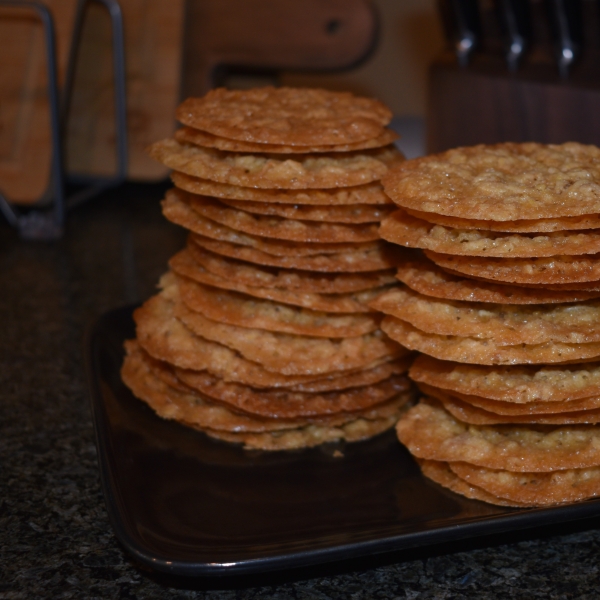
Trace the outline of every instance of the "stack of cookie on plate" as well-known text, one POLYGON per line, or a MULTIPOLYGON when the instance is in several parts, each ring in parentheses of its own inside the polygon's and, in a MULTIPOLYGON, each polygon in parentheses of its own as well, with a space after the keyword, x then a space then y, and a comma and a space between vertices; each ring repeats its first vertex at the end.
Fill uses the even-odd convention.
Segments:
POLYGON ((135 312, 137 339, 127 342, 127 355, 122 372, 125 383, 160 415, 199 429, 216 438, 268 450, 307 447, 334 440, 360 440, 392 427, 413 394, 407 374, 409 352, 380 331, 381 316, 367 304, 395 283, 389 247, 378 236, 379 221, 392 207, 379 182, 390 166, 404 159, 392 143, 397 136, 385 126, 392 115, 382 103, 344 93, 284 88, 263 88, 244 91, 214 90, 204 97, 185 100, 176 114, 184 126, 170 139, 153 144, 149 154, 173 170, 173 187, 162 204, 165 217, 190 231, 187 247, 170 260, 170 270, 161 280, 162 291, 135 312))
POLYGON ((384 177, 384 189, 400 208, 382 221, 381 234, 388 241, 419 250, 413 260, 399 268, 397 277, 403 284, 376 299, 371 305, 387 314, 381 328, 403 345, 421 353, 409 372, 422 391, 421 402, 402 417, 397 427, 398 437, 419 461, 426 476, 466 496, 510 506, 542 506, 584 499, 600 493, 600 148, 572 143, 553 145, 507 143, 498 145, 462 148, 404 163, 384 177))

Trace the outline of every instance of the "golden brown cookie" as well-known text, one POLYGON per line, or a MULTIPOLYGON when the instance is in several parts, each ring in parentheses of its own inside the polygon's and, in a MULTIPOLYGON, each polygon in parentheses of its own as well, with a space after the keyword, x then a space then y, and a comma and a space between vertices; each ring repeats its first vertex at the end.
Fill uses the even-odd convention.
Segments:
POLYGON ((437 358, 466 363, 486 365, 507 365, 553 363, 589 360, 600 356, 600 343, 572 344, 557 342, 549 342, 532 345, 523 344, 511 345, 499 345, 491 339, 440 335, 424 332, 414 327, 407 322, 392 316, 385 316, 381 323, 381 329, 391 338, 408 349, 424 353, 437 358))
POLYGON ((462 218, 503 221, 558 218, 600 213, 600 148, 571 142, 560 145, 549 145, 534 143, 508 143, 457 148, 442 153, 412 160, 398 166, 383 179, 385 191, 398 205, 411 209, 462 218))
POLYGON ((401 356, 400 347, 378 330, 369 334, 348 338, 319 338, 272 332, 256 329, 250 329, 216 322, 188 309, 182 303, 175 306, 175 315, 192 331, 197 335, 222 344, 240 353, 248 359, 259 363, 267 370, 286 375, 314 375, 365 367, 371 363, 386 356, 401 356))
MULTIPOLYGON (((594 289, 593 283, 597 283, 600 278, 600 255, 596 254, 577 256, 556 256, 545 258, 494 258, 458 256, 438 253, 426 250, 425 255, 436 264, 444 269, 471 277, 500 282, 514 283, 519 285, 530 284, 551 284, 553 289, 557 289, 557 285, 584 283, 590 282, 589 288, 594 289)), ((561 289, 570 289, 566 285, 561 289)))
POLYGON ((245 449, 267 450, 274 451, 313 447, 324 443, 338 441, 354 442, 370 438, 392 428, 406 408, 410 401, 410 394, 403 394, 397 399, 348 418, 347 422, 334 426, 313 424, 300 428, 278 432, 266 433, 229 432, 205 429, 205 433, 214 438, 234 443, 244 444, 245 449))
POLYGON ((172 139, 167 139, 154 143, 149 149, 150 156, 167 167, 191 176, 231 185, 254 188, 275 189, 301 189, 350 187, 370 183, 381 179, 391 166, 403 161, 403 155, 393 146, 353 152, 324 154, 298 154, 288 159, 285 155, 229 153, 212 148, 205 148, 180 143, 172 139))
POLYGON ((393 243, 412 248, 426 249, 439 253, 464 256, 521 258, 592 254, 600 252, 600 232, 596 230, 582 231, 557 231, 546 233, 510 233, 472 229, 455 229, 429 222, 412 216, 400 209, 394 212, 382 221, 380 229, 381 237, 393 243))
POLYGON ((395 287, 383 293, 370 303, 372 308, 406 321, 423 332, 446 336, 470 337, 482 340, 489 339, 498 345, 539 344, 548 342, 581 343, 600 342, 600 301, 596 300, 574 303, 542 305, 525 305, 464 302, 434 298, 420 294, 408 288, 395 287))
POLYGON ((168 191, 162 205, 164 216, 171 221, 196 233, 213 239, 251 247, 276 256, 307 256, 319 254, 333 254, 348 251, 376 249, 381 243, 377 240, 358 243, 352 242, 328 243, 316 243, 299 244, 294 241, 277 239, 273 239, 236 230, 205 217, 194 210, 191 205, 192 199, 187 193, 180 190, 173 189, 168 191))
POLYGON ((412 289, 424 295, 451 300, 505 304, 545 304, 583 301, 599 297, 600 292, 572 290, 551 290, 546 286, 528 287, 475 279, 451 273, 439 267, 424 256, 422 259, 403 262, 397 268, 397 278, 412 289))
POLYGON ((391 111, 379 101, 373 99, 357 97, 347 92, 326 91, 321 89, 274 87, 268 87, 245 90, 230 90, 219 88, 212 90, 202 98, 189 98, 180 105, 176 112, 177 119, 184 124, 225 138, 260 143, 298 145, 348 144, 373 138, 381 134, 383 128, 391 119, 391 111))
POLYGON ((471 499, 478 500, 488 503, 502 506, 515 507, 524 507, 529 505, 497 497, 476 486, 475 486, 460 478, 451 470, 449 462, 418 459, 417 461, 423 474, 434 482, 459 494, 471 499))
MULTIPOLYGON (((195 335, 174 316, 175 303, 179 301, 179 292, 174 284, 148 300, 133 313, 136 325, 137 340, 142 348, 153 357, 177 367, 195 371, 206 370, 226 381, 238 382, 257 387, 292 387, 298 385, 308 385, 324 379, 343 377, 355 373, 352 369, 322 374, 294 375, 285 375, 267 370, 255 361, 246 359, 234 350, 216 341, 212 341, 195 335)), ((402 354, 400 351, 397 355, 386 355, 359 368, 371 369, 402 354)))
POLYGON ((368 305, 377 295, 385 291, 386 287, 368 289, 358 292, 342 294, 323 294, 284 288, 248 286, 241 283, 235 274, 230 278, 222 277, 209 272, 200 264, 191 258, 192 253, 187 250, 184 250, 172 257, 169 262, 170 267, 175 273, 213 287, 240 292, 257 298, 261 298, 295 306, 332 313, 368 313, 373 311, 368 305))
POLYGON ((371 205, 367 204, 347 205, 312 205, 290 204, 224 199, 219 199, 222 203, 234 208, 254 214, 276 216, 289 219, 327 223, 349 224, 372 223, 378 223, 393 210, 391 205, 371 205))
POLYGON ((379 271, 359 273, 326 273, 271 267, 235 259, 209 251, 195 243, 193 235, 188 241, 187 250, 193 261, 214 275, 226 279, 234 279, 241 285, 251 287, 284 289, 297 294, 305 293, 334 294, 367 291, 394 283, 395 279, 391 269, 379 271))
POLYGON ((259 419, 246 415, 235 413, 223 406, 213 402, 190 389, 187 393, 168 385, 152 372, 152 364, 132 345, 126 345, 128 353, 123 364, 121 374, 124 382, 138 398, 144 401, 162 418, 176 420, 200 428, 206 427, 219 430, 260 432, 298 427, 305 424, 305 420, 273 420, 259 419))
POLYGON ((370 408, 388 401, 402 393, 407 393, 410 389, 410 381, 403 375, 393 376, 381 382, 367 387, 363 386, 325 392, 295 392, 288 390, 258 390, 239 383, 226 382, 205 372, 192 373, 177 371, 177 376, 187 385, 210 399, 226 405, 232 410, 255 416, 278 419, 292 419, 346 413, 353 413, 370 408))
POLYGON ((583 362, 578 364, 552 365, 537 365, 491 366, 464 364, 437 359, 426 355, 419 355, 412 364, 410 370, 410 377, 417 382, 426 384, 465 395, 483 397, 492 400, 524 404, 542 402, 569 402, 593 396, 600 396, 600 362, 583 362))
POLYGON ((313 145, 307 146, 276 144, 238 140, 217 136, 210 133, 189 127, 183 127, 175 132, 174 138, 181 143, 185 143, 232 152, 261 153, 279 153, 284 154, 311 153, 347 152, 382 147, 392 143, 400 137, 392 129, 384 128, 381 133, 375 137, 356 142, 333 145, 313 145))
MULTIPOLYGON (((264 449, 284 449, 288 447, 304 447, 336 439, 358 440, 392 427, 403 408, 412 398, 412 392, 404 392, 381 404, 350 413, 340 412, 334 414, 292 419, 276 418, 265 418, 233 411, 224 404, 215 402, 191 388, 172 387, 154 372, 157 363, 148 359, 135 343, 130 341, 125 344, 127 352, 121 372, 123 380, 137 397, 145 402, 162 418, 177 421, 184 425, 198 429, 214 437, 225 439, 231 434, 231 441, 246 442, 245 435, 251 439, 258 434, 258 439, 273 440, 264 449), (286 431, 292 432, 290 438, 296 441, 295 445, 277 443, 279 436, 286 431)), ((246 447, 258 447, 248 443, 246 447)))
POLYGON ((473 395, 469 395, 454 391, 445 390, 423 383, 417 384, 423 394, 437 398, 443 402, 445 397, 450 397, 496 415, 511 416, 525 416, 548 415, 560 413, 570 413, 600 409, 600 396, 593 396, 571 401, 537 401, 525 403, 512 402, 510 397, 500 401, 473 395))
POLYGON ((218 322, 254 329, 261 329, 268 331, 327 338, 334 337, 350 337, 368 334, 378 329, 380 318, 376 313, 328 313, 280 303, 272 300, 258 298, 230 290, 225 290, 202 284, 187 278, 180 278, 178 282, 181 298, 188 308, 218 322))
POLYGON ((232 208, 216 200, 205 196, 189 195, 186 199, 192 209, 204 217, 240 232, 263 237, 294 241, 305 243, 331 243, 364 242, 378 240, 379 236, 376 223, 358 224, 347 224, 307 221, 277 216, 257 215, 238 208, 232 208))
POLYGON ((600 409, 587 409, 576 411, 545 413, 536 413, 521 415, 503 415, 495 413, 474 405, 461 399, 454 395, 443 392, 434 388, 430 388, 423 386, 422 391, 440 402, 446 410, 458 420, 468 424, 481 425, 515 424, 548 425, 596 424, 600 422, 600 409))
POLYGON ((600 465, 600 428, 591 425, 538 426, 528 425, 512 425, 478 426, 466 424, 454 418, 437 401, 423 397, 420 402, 405 413, 397 424, 396 431, 401 442, 418 458, 448 462, 460 461, 487 468, 509 470, 516 472, 549 472, 559 470, 595 467, 600 465))
POLYGON ((404 209, 407 213, 419 219, 425 220, 438 225, 455 229, 473 229, 477 230, 521 233, 536 232, 548 232, 595 229, 600 228, 600 215, 594 214, 548 219, 527 219, 503 221, 499 221, 453 217, 432 212, 426 212, 410 209, 404 209))
POLYGON ((469 484, 480 488, 497 497, 532 506, 546 506, 578 501, 598 496, 600 492, 600 468, 594 467, 583 469, 562 470, 550 473, 516 473, 479 467, 460 462, 449 463, 449 467, 456 475, 469 484))
POLYGON ((392 205, 390 198, 385 194, 379 181, 352 187, 321 189, 271 189, 251 188, 235 185, 221 183, 189 175, 175 170, 171 175, 174 185, 181 189, 191 193, 225 199, 244 201, 276 203, 287 205, 340 206, 363 204, 372 205, 392 205))
POLYGON ((285 254, 286 246, 280 242, 278 245, 261 243, 260 248, 230 242, 195 234, 190 237, 194 243, 207 250, 227 257, 260 265, 283 268, 328 273, 360 273, 390 269, 397 261, 393 251, 382 243, 354 245, 354 247, 346 248, 342 245, 336 252, 329 252, 330 248, 325 246, 326 252, 297 255, 292 252, 285 254), (266 250, 282 252, 280 254, 272 254, 266 250))

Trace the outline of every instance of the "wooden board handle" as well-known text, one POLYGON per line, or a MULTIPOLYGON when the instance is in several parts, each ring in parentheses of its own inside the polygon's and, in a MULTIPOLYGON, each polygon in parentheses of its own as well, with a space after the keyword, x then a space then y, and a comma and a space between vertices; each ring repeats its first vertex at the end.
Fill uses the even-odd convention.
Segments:
POLYGON ((374 47, 378 31, 376 14, 371 3, 364 0, 188 0, 186 7, 182 93, 183 97, 204 95, 214 84, 213 75, 218 66, 228 66, 275 70, 332 70, 352 67, 366 57, 374 47))

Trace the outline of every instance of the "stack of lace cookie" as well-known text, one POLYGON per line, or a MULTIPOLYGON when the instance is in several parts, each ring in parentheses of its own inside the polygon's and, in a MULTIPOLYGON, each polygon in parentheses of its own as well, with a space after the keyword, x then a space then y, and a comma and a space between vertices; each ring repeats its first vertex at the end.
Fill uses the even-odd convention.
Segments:
POLYGON ((137 339, 127 342, 127 355, 122 372, 125 383, 160 415, 202 430, 213 437, 254 448, 272 450, 313 446, 330 440, 363 440, 393 426, 413 393, 407 374, 409 352, 380 332, 380 316, 367 304, 395 282, 390 254, 377 232, 381 218, 390 213, 390 202, 379 183, 389 166, 403 159, 393 144, 396 135, 385 127, 392 115, 381 103, 344 93, 284 88, 263 88, 245 91, 214 90, 204 97, 186 100, 176 113, 183 126, 173 138, 153 144, 149 154, 173 170, 174 188, 168 192, 162 206, 165 217, 190 231, 187 246, 170 260, 170 270, 161 280, 162 291, 136 311, 137 339))
POLYGON ((400 208, 382 221, 381 236, 394 243, 419 250, 420 254, 397 270, 401 285, 378 298, 372 305, 387 314, 381 326, 396 341, 421 353, 409 371, 421 390, 421 401, 398 421, 397 435, 419 461, 425 474, 439 483, 469 497, 510 506, 542 506, 584 499, 600 494, 600 230, 600 148, 572 143, 557 145, 507 144, 462 148, 408 162, 393 170, 384 180, 385 191, 400 208))

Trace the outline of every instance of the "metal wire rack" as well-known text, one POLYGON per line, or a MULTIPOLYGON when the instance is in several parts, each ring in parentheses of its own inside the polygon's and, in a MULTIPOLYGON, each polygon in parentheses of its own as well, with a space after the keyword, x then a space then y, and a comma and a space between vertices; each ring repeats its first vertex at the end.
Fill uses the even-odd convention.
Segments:
POLYGON ((30 10, 43 24, 47 71, 47 88, 52 146, 50 176, 46 190, 38 202, 27 208, 18 207, 0 190, 0 210, 10 225, 17 229, 21 238, 29 240, 52 240, 60 238, 64 234, 66 215, 68 210, 97 195, 108 188, 118 185, 125 180, 127 171, 127 132, 125 54, 122 11, 117 0, 79 0, 78 4, 65 81, 63 89, 59 90, 57 77, 55 28, 51 11, 43 3, 34 1, 0 0, 0 6, 13 7, 30 10), (64 134, 77 57, 77 53, 87 5, 93 2, 100 4, 106 9, 110 17, 112 32, 112 47, 116 141, 116 172, 109 177, 85 176, 70 181, 64 165, 64 134), (77 184, 78 190, 66 196, 66 188, 69 183, 77 184))

